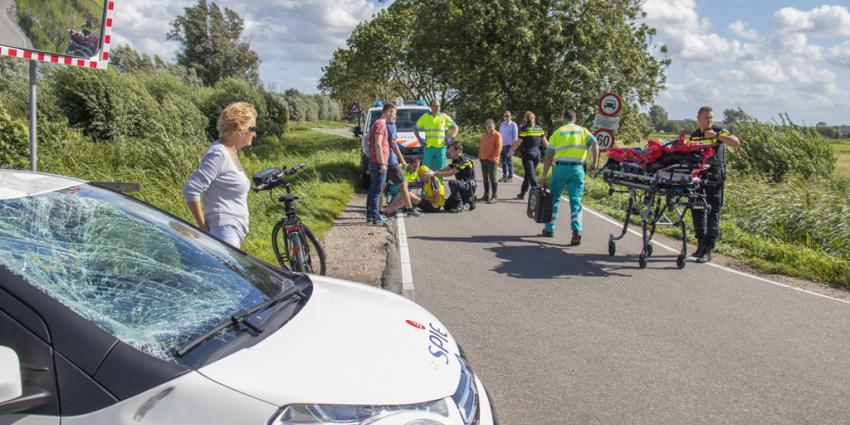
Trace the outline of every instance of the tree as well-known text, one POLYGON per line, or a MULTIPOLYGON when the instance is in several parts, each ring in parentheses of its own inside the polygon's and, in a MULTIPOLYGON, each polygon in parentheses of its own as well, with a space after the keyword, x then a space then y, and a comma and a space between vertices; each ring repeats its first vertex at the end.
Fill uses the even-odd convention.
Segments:
POLYGON ((737 124, 747 122, 751 122, 755 119, 740 108, 736 109, 725 109, 723 112, 723 123, 730 128, 734 128, 737 124))
POLYGON ((652 126, 655 131, 668 131, 666 130, 669 126, 669 120, 668 115, 666 111, 662 106, 658 105, 653 105, 649 111, 649 117, 651 121, 652 126))
MULTIPOLYGON (((476 122, 499 114, 503 109, 535 111, 543 124, 550 127, 564 107, 575 108, 586 124, 593 117, 597 96, 608 90, 615 90, 632 106, 649 104, 663 85, 665 68, 670 61, 654 57, 652 39, 655 31, 639 21, 643 16, 640 0, 589 0, 578 2, 559 0, 398 0, 371 21, 361 24, 348 40, 348 48, 339 50, 325 71, 321 88, 341 100, 350 101, 339 94, 353 94, 354 88, 376 82, 380 87, 429 99, 439 97, 463 118, 476 122)), ((632 125, 639 125, 639 119, 631 119, 632 125)))
POLYGON ((172 30, 167 36, 169 40, 179 41, 180 47, 177 57, 178 64, 194 70, 204 83, 211 86, 223 78, 230 76, 244 78, 256 85, 260 84, 258 71, 259 59, 248 43, 239 41, 244 25, 242 18, 231 9, 225 7, 224 12, 214 3, 209 3, 205 0, 199 0, 195 6, 184 8, 184 15, 178 16, 172 23, 172 30))

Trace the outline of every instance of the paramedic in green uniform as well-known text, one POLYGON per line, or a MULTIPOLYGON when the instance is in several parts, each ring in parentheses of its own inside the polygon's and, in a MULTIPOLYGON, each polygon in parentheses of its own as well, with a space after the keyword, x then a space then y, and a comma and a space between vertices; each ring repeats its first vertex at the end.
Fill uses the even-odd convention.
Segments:
POLYGON ((549 140, 549 145, 544 162, 542 178, 543 186, 546 187, 546 180, 549 168, 553 168, 553 176, 549 186, 554 198, 552 221, 546 224, 541 236, 553 237, 558 217, 561 195, 565 187, 568 191, 570 203, 570 214, 572 234, 571 245, 576 246, 581 243, 582 219, 582 206, 581 201, 584 191, 585 172, 584 165, 588 150, 592 149, 593 154, 592 169, 597 169, 599 160, 599 147, 596 138, 586 129, 576 124, 576 113, 571 110, 566 110, 563 115, 564 125, 554 131, 549 140))
POLYGON ((415 126, 414 131, 416 138, 425 146, 422 160, 422 164, 433 170, 441 170, 446 167, 446 145, 451 144, 459 132, 459 128, 452 119, 446 114, 440 112, 441 106, 439 100, 435 99, 430 102, 431 111, 424 114, 419 118, 415 126), (447 130, 452 132, 451 137, 446 137, 447 130), (421 134, 424 132, 424 140, 421 134))

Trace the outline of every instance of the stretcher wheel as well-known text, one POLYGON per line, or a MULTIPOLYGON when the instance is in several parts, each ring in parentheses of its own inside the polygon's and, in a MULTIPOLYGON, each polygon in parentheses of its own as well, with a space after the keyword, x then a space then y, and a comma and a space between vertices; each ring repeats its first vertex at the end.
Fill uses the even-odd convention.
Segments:
POLYGON ((686 256, 684 255, 679 255, 677 258, 676 264, 678 269, 682 269, 685 267, 686 263, 686 256))
POLYGON ((653 245, 651 244, 647 244, 646 249, 646 255, 647 257, 651 257, 653 253, 653 245))
POLYGON ((646 257, 642 252, 639 257, 639 267, 642 269, 646 267, 647 265, 646 257))
POLYGON ((616 252, 616 245, 614 241, 609 241, 608 246, 608 252, 610 256, 614 256, 616 252))

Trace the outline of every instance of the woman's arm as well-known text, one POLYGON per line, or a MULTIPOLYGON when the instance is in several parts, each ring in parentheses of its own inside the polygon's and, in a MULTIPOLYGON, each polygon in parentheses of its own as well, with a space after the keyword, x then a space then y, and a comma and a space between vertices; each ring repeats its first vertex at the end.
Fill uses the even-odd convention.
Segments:
POLYGON ((194 217, 199 227, 207 231, 210 230, 205 222, 203 210, 201 203, 202 194, 207 191, 211 184, 218 176, 223 165, 223 161, 230 159, 225 157, 226 153, 217 149, 213 149, 205 154, 197 168, 184 186, 183 191, 184 198, 190 211, 194 217))

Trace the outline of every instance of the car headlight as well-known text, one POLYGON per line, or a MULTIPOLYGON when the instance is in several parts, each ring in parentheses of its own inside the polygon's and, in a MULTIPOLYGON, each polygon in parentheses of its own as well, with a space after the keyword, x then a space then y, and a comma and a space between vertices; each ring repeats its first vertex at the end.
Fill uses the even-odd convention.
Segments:
POLYGON ((462 353, 459 359, 461 366, 461 375, 458 387, 452 397, 458 409, 465 425, 469 425, 477 423, 479 419, 479 397, 473 373, 469 367, 462 353))
POLYGON ((325 424, 348 425, 367 425, 391 416, 418 412, 435 414, 445 417, 449 416, 448 408, 446 403, 443 399, 424 403, 405 405, 377 406, 365 405, 360 406, 344 405, 290 405, 283 408, 277 416, 269 424, 273 425, 316 425, 325 424))

